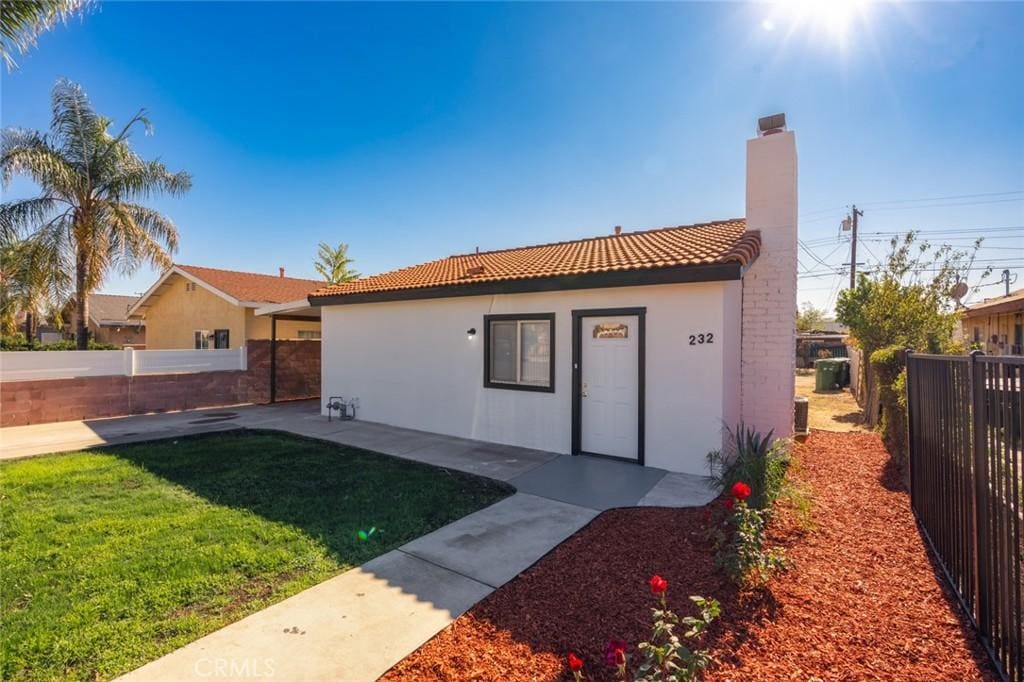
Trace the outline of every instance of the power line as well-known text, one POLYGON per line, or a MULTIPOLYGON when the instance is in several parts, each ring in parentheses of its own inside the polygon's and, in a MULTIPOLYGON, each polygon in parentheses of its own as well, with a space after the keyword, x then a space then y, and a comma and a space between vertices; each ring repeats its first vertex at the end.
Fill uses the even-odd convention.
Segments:
POLYGON ((917 209, 940 208, 948 207, 971 206, 1024 201, 1024 197, 1015 197, 1013 198, 995 199, 991 200, 949 203, 938 203, 908 206, 897 206, 877 207, 870 209, 874 211, 917 210, 917 209))
POLYGON ((874 206, 883 204, 910 203, 938 201, 961 199, 966 199, 1024 194, 1024 190, 1015 190, 1011 191, 960 195, 951 195, 914 199, 900 199, 884 201, 870 202, 865 202, 861 205, 870 206, 874 206))

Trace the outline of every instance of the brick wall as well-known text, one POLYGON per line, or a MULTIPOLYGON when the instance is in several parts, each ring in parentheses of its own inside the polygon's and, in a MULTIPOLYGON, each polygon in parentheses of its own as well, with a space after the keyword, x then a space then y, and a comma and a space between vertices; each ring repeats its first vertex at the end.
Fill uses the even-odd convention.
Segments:
POLYGON ((776 438, 792 435, 794 410, 795 330, 797 282, 797 162, 794 133, 787 131, 749 140, 747 148, 747 229, 760 231, 762 244, 759 258, 744 275, 742 297, 741 388, 741 415, 746 425, 765 433, 774 428, 776 438))
MULTIPOLYGON (((270 385, 270 363, 269 340, 249 341, 247 370, 134 376, 104 376, 0 383, 0 427, 130 415, 249 403, 269 403, 270 385)), ((278 341, 278 382, 277 401, 320 397, 320 341, 278 341)))
MULTIPOLYGON (((320 396, 321 372, 321 342, 317 340, 278 340, 277 345, 277 392, 276 397, 277 401, 315 398, 320 396)), ((244 380, 244 386, 249 402, 262 403, 270 401, 270 340, 247 340, 247 375, 244 380)))

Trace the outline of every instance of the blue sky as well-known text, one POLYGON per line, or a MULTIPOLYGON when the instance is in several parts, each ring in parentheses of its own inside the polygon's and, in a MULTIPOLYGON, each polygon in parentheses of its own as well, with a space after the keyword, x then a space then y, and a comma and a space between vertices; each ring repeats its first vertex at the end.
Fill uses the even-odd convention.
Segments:
MULTIPOLYGON (((45 36, 16 72, 2 74, 0 109, 3 124, 42 129, 48 125, 48 91, 61 75, 83 84, 98 110, 119 121, 145 106, 156 134, 133 138, 138 152, 194 174, 194 188, 186 197, 154 203, 176 221, 183 239, 176 261, 225 268, 311 277, 317 241, 348 242, 358 270, 367 274, 456 253, 605 234, 618 224, 629 230, 739 216, 744 213, 744 144, 760 115, 784 111, 797 135, 800 158, 801 239, 813 255, 801 250, 800 300, 828 306, 846 278, 827 269, 848 258, 848 245, 838 240, 838 224, 850 202, 864 208, 862 261, 873 264, 886 250, 883 233, 913 228, 932 231, 931 240, 967 245, 972 237, 987 236, 984 263, 1024 273, 1024 105, 1018 78, 1024 67, 1024 3, 875 3, 853 11, 844 24, 834 16, 763 4, 417 4, 110 2, 45 36)), ((103 290, 114 293, 143 292, 157 275, 145 267, 132 278, 110 277, 103 290)), ((27 181, 15 181, 4 198, 34 193, 27 181)), ((1003 288, 990 285, 974 298, 995 295, 1003 288)))

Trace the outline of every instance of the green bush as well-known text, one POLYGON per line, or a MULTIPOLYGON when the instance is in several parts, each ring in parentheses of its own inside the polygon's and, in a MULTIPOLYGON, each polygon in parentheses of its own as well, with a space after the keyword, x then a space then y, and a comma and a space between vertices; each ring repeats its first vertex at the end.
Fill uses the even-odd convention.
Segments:
MULTIPOLYGON (((12 335, 6 335, 0 338, 0 350, 7 351, 54 351, 77 350, 74 340, 63 340, 55 343, 43 344, 36 341, 27 343, 23 334, 17 333, 12 335)), ((105 343, 100 343, 90 340, 88 350, 119 350, 116 345, 105 343)))
POLYGON ((898 345, 892 345, 877 350, 870 355, 870 362, 879 382, 879 396, 881 404, 881 416, 879 424, 883 439, 891 455, 901 467, 905 463, 908 449, 907 438, 906 384, 905 349, 898 345))
POLYGON ((789 442, 784 439, 772 439, 773 431, 764 436, 740 423, 734 430, 727 427, 732 453, 724 455, 721 451, 710 452, 707 456, 710 473, 709 478, 714 486, 721 491, 731 488, 735 483, 742 481, 751 486, 752 492, 749 502, 751 507, 761 510, 770 508, 783 493, 786 483, 786 473, 791 460, 789 442))

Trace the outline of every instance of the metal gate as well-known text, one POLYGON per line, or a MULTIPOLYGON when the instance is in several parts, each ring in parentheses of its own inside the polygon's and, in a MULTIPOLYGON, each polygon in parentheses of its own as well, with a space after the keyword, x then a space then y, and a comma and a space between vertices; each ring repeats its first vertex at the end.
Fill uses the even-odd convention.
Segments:
POLYGON ((1024 357, 986 356, 977 351, 969 356, 907 355, 908 418, 912 505, 925 537, 1004 679, 1024 682, 1022 606, 1022 456, 1021 430, 1024 357))

